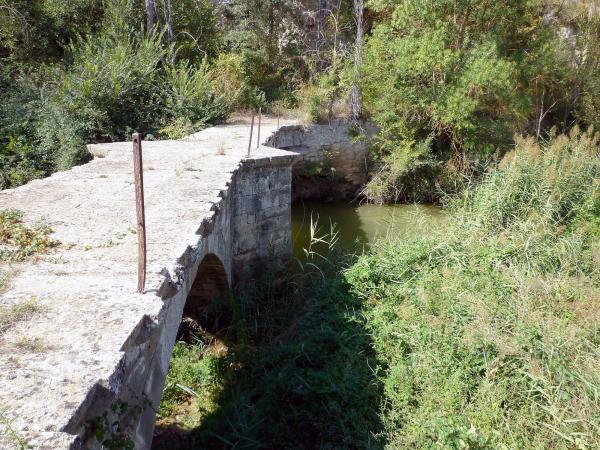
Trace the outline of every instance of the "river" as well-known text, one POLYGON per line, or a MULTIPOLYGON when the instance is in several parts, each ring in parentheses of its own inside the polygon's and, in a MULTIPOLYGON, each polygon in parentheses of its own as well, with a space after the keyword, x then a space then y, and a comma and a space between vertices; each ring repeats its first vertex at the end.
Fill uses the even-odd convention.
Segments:
MULTIPOLYGON (((337 247, 348 252, 361 252, 368 249, 377 239, 392 237, 401 237, 413 233, 424 233, 429 227, 442 225, 445 219, 445 215, 440 207, 432 205, 418 204, 399 204, 383 205, 340 203, 329 203, 309 201, 293 203, 292 210, 292 228, 294 256, 302 260, 306 259, 304 248, 308 248, 311 234, 311 221, 317 224, 316 236, 330 236, 332 224, 338 232, 337 247)), ((327 250, 327 245, 317 245, 317 251, 321 253, 327 250)))

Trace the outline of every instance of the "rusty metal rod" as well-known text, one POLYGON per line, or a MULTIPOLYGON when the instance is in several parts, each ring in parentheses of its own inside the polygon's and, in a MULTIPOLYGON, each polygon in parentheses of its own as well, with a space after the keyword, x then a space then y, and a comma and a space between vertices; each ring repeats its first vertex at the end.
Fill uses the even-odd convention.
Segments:
POLYGON ((252 111, 252 115, 251 124, 249 141, 248 148, 247 157, 250 157, 251 148, 252 144, 252 140, 254 124, 255 115, 254 111, 252 111))
POLYGON ((146 247, 146 236, 145 213, 144 197, 143 176, 142 149, 142 136, 138 133, 134 133, 132 137, 133 139, 133 155, 135 183, 136 205, 138 244, 138 292, 143 293, 145 289, 146 269, 146 262, 147 258, 146 247))
POLYGON ((258 149, 260 145, 260 138, 261 126, 262 112, 261 107, 259 107, 258 118, 258 122, 257 139, 257 143, 256 148, 258 149))

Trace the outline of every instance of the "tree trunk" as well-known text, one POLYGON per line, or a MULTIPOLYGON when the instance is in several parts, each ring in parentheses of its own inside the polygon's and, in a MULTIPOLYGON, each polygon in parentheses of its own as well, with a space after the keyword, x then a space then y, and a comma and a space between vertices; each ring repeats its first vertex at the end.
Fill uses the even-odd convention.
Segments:
POLYGON ((315 56, 316 72, 319 73, 327 69, 328 65, 326 58, 323 58, 322 54, 326 47, 327 39, 327 25, 328 14, 330 10, 329 0, 316 0, 316 12, 315 16, 316 26, 315 51, 315 56))
POLYGON ((145 0, 146 8, 147 31, 148 35, 152 34, 154 26, 155 8, 155 4, 154 0, 145 0))
POLYGON ((351 92, 351 120, 354 122, 358 121, 361 115, 362 95, 360 85, 360 70, 362 62, 362 45, 364 29, 364 0, 354 0, 354 9, 356 25, 355 51, 354 60, 354 81, 351 92))
POLYGON ((173 21, 171 0, 164 0, 165 10, 165 17, 167 24, 167 35, 168 41, 170 45, 173 44, 174 40, 173 21))

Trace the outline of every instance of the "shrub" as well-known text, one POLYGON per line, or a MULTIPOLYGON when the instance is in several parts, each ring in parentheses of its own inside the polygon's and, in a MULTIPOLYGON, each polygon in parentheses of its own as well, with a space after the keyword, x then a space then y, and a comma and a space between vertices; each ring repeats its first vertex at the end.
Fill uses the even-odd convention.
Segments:
POLYGON ((198 129, 203 127, 207 124, 222 121, 228 116, 228 108, 225 100, 226 94, 222 93, 216 94, 208 74, 208 64, 204 62, 198 67, 193 67, 186 63, 182 63, 177 67, 166 67, 165 89, 166 113, 171 120, 186 120, 193 124, 198 129))
POLYGON ((41 150, 54 155, 56 169, 63 170, 83 161, 86 156, 85 143, 126 139, 133 130, 146 133, 157 129, 162 112, 160 65, 166 54, 160 43, 159 37, 136 39, 130 36, 124 39, 118 39, 106 34, 90 39, 83 39, 71 47, 74 61, 71 67, 46 89, 51 93, 43 102, 37 127, 37 135, 41 150))
POLYGON ((228 108, 232 110, 246 107, 250 105, 251 89, 249 82, 246 76, 242 56, 236 53, 225 53, 220 55, 214 62, 208 75, 213 85, 215 92, 226 99, 228 108))
POLYGON ((330 67, 327 71, 320 74, 313 82, 305 84, 300 87, 298 95, 299 99, 301 117, 304 122, 309 123, 322 123, 337 118, 350 118, 350 113, 349 100, 350 84, 348 80, 348 65, 338 65, 330 67))
POLYGON ((412 181, 427 176, 435 198, 437 183, 476 171, 481 162, 511 149, 513 134, 534 129, 540 114, 539 107, 541 103, 545 116, 551 108, 562 109, 570 70, 559 40, 546 22, 540 21, 539 3, 534 1, 487 2, 468 0, 430 2, 422 0, 408 0, 399 4, 388 2, 375 2, 373 6, 382 16, 366 45, 361 77, 366 109, 380 128, 377 144, 378 149, 379 195, 393 199, 395 190, 410 194, 412 181))

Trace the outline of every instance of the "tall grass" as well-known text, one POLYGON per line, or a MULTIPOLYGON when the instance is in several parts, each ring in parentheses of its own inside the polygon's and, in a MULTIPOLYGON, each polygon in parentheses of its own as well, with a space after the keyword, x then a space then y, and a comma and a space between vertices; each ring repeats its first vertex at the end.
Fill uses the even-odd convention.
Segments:
POLYGON ((519 140, 515 148, 479 187, 468 190, 451 204, 451 216, 446 227, 435 234, 401 242, 381 243, 373 254, 363 257, 345 274, 354 294, 371 306, 364 311, 380 364, 376 370, 384 392, 380 413, 385 426, 385 440, 394 448, 596 448, 600 443, 600 271, 600 151, 597 137, 574 130, 570 137, 560 136, 540 146, 528 138, 519 140))

